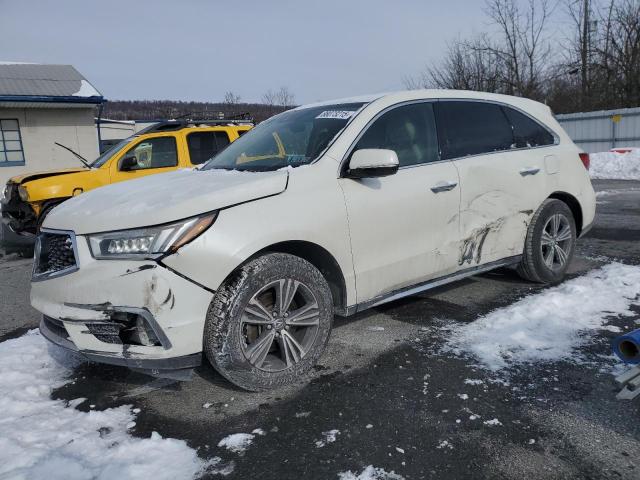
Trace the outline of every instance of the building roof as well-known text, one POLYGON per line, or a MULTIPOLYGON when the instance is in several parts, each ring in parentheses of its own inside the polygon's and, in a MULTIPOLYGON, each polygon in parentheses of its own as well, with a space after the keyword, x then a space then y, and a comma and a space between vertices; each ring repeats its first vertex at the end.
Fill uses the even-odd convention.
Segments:
POLYGON ((72 65, 58 65, 0 62, 0 102, 27 102, 48 103, 97 104, 105 102, 102 94, 84 77, 72 65))

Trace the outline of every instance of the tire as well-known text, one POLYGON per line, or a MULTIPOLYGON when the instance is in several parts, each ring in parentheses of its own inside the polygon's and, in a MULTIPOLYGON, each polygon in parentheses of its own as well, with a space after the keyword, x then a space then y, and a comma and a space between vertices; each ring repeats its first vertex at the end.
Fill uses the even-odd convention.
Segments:
POLYGON ((563 279, 574 253, 577 233, 574 217, 568 206, 562 201, 555 199, 547 199, 534 214, 528 228, 524 246, 523 257, 517 269, 520 276, 529 281, 546 284, 559 282, 563 279))
POLYGON ((235 385, 250 391, 263 391, 294 383, 318 361, 324 350, 330 335, 333 319, 333 304, 331 292, 325 279, 317 268, 308 262, 296 256, 280 253, 271 253, 257 258, 238 269, 218 290, 208 310, 203 339, 203 349, 209 361, 218 372, 235 385), (279 298, 283 298, 284 309, 276 308, 279 298))

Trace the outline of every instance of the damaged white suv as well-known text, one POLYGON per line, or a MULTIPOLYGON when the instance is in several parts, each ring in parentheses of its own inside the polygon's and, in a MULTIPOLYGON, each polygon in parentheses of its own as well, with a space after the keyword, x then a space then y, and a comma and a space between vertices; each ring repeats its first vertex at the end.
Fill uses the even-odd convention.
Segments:
POLYGON ((317 362, 329 338, 334 314, 347 315, 506 264, 516 266, 523 277, 536 282, 561 281, 573 254, 576 239, 590 227, 595 214, 595 196, 587 171, 588 159, 573 143, 544 105, 520 98, 472 92, 425 90, 357 98, 300 107, 271 118, 237 140, 202 167, 107 186, 69 200, 48 214, 37 243, 30 301, 44 316, 40 327, 43 336, 92 360, 156 372, 193 368, 205 357, 226 379, 248 390, 262 390, 289 383, 317 362))

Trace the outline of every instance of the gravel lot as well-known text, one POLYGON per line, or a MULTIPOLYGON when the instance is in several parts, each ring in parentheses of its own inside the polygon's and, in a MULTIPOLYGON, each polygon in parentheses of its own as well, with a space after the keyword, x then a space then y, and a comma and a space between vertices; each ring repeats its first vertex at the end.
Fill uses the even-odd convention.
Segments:
MULTIPOLYGON (((440 352, 446 322, 467 322, 543 289, 520 280, 512 270, 501 270, 387 305, 347 319, 338 319, 327 351, 313 373, 298 385, 265 394, 250 394, 234 388, 208 367, 200 367, 191 381, 183 382, 148 377, 121 368, 87 364, 75 368, 75 381, 56 390, 53 397, 69 400, 87 398, 77 409, 100 409, 129 404, 141 409, 131 433, 148 438, 154 430, 164 436, 185 440, 203 458, 218 456, 234 470, 227 478, 291 479, 295 478, 334 479, 344 471, 361 472, 369 464, 408 478, 640 478, 640 429, 637 421, 640 403, 616 401, 617 386, 613 383, 609 344, 615 333, 602 330, 583 351, 590 363, 561 362, 537 364, 511 371, 507 379, 486 373, 469 360, 440 352), (259 429, 264 430, 242 456, 217 446, 220 440, 230 434, 259 429), (338 430, 332 443, 323 433, 338 430)), ((640 181, 593 181, 599 193, 596 226, 580 243, 569 275, 573 277, 614 260, 640 266, 640 181)), ((38 324, 38 315, 29 307, 28 296, 31 261, 11 256, 0 258, 0 340, 17 337, 38 324)), ((636 315, 617 322, 625 330, 640 320, 640 300, 633 309, 636 315)))

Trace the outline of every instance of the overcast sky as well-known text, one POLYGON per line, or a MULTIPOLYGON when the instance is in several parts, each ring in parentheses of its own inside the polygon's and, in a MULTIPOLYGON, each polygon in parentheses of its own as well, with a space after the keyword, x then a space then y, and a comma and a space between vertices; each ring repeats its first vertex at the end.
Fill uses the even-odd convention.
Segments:
POLYGON ((482 30, 485 26, 480 0, 296 0, 244 0, 229 2, 210 0, 0 0, 0 61, 72 64, 108 99, 160 99, 220 101, 228 90, 238 93, 244 101, 258 101, 266 90, 286 86, 295 94, 297 103, 401 89, 403 76, 418 73, 428 62, 439 59, 448 40, 482 30))

